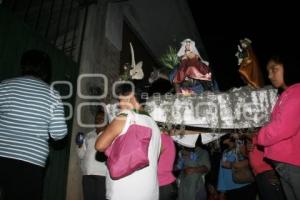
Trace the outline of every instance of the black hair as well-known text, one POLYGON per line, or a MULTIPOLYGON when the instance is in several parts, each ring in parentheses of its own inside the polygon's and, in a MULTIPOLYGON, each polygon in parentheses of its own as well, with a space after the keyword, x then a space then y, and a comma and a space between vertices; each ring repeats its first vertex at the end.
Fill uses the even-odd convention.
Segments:
POLYGON ((126 96, 130 94, 132 92, 134 92, 134 95, 137 101, 141 104, 146 102, 147 98, 148 92, 146 88, 144 83, 142 81, 136 80, 130 81, 131 84, 127 83, 122 84, 117 87, 116 90, 116 94, 119 95, 126 96))
POLYGON ((99 107, 96 112, 95 115, 96 118, 98 115, 104 115, 105 113, 105 112, 104 108, 100 107, 99 107))
POLYGON ((221 140, 222 142, 227 139, 229 139, 231 143, 232 142, 235 142, 235 138, 230 134, 227 134, 223 136, 222 135, 221 140))
POLYGON ((222 150, 222 152, 227 149, 228 149, 229 145, 228 147, 228 144, 224 144, 223 142, 228 139, 229 139, 230 142, 235 143, 235 139, 233 138, 231 134, 227 134, 223 136, 220 138, 221 143, 220 141, 221 152, 222 150))
POLYGON ((105 121, 107 116, 104 114, 106 114, 104 110, 105 109, 99 108, 96 112, 94 118, 96 124, 97 121, 99 116, 100 117, 104 117, 104 119, 105 121))
POLYGON ((299 80, 297 80, 298 76, 297 78, 298 73, 294 70, 296 70, 297 61, 291 56, 283 55, 272 55, 268 60, 268 62, 272 61, 278 64, 282 64, 284 69, 284 80, 288 87, 289 86, 294 84, 297 82, 299 82, 299 80))
POLYGON ((27 51, 23 53, 21 60, 21 69, 22 75, 29 75, 41 79, 46 82, 49 83, 51 78, 51 61, 49 55, 43 51, 34 49, 27 51))

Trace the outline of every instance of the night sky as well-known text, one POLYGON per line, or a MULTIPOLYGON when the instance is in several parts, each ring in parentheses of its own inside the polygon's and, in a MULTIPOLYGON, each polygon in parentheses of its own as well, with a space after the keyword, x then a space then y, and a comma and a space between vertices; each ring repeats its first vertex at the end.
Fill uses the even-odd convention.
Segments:
POLYGON ((260 62, 267 84, 270 84, 266 77, 265 65, 268 58, 272 55, 282 55, 293 61, 293 72, 294 79, 300 80, 299 72, 300 64, 300 53, 299 49, 300 41, 300 30, 295 30, 300 28, 300 11, 296 5, 285 3, 273 3, 268 5, 264 5, 250 1, 243 3, 240 2, 233 6, 223 1, 216 2, 212 1, 202 3, 198 0, 188 0, 192 13, 198 27, 200 35, 202 39, 211 65, 221 90, 226 90, 234 87, 238 87, 243 85, 238 73, 237 59, 234 55, 237 50, 237 45, 240 39, 247 37, 252 40, 252 46, 260 62))

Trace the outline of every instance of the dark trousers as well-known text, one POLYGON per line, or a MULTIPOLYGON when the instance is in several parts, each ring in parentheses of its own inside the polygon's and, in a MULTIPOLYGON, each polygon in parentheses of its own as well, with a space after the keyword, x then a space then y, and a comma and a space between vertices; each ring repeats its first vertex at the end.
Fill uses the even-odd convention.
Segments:
POLYGON ((174 182, 167 185, 161 186, 159 188, 159 200, 176 200, 177 196, 177 187, 176 182, 174 182))
POLYGON ((106 200, 106 189, 105 180, 105 176, 89 175, 84 175, 82 179, 83 191, 84 196, 84 200, 106 200))
POLYGON ((278 162, 273 162, 274 167, 275 165, 275 170, 276 170, 280 177, 280 179, 284 192, 286 196, 287 200, 300 200, 300 167, 289 164, 278 162))
POLYGON ((36 165, 21 161, 13 159, 3 158, 5 157, 0 157, 0 187, 2 198, 4 200, 19 200, 23 199, 34 200, 42 200, 43 183, 44 173, 44 168, 36 165))
POLYGON ((228 200, 256 200, 256 188, 254 183, 248 185, 237 189, 226 191, 226 196, 228 200))
POLYGON ((269 170, 271 171, 266 171, 257 175, 255 178, 259 194, 260 200, 285 200, 284 192, 283 191, 280 182, 279 178, 274 170, 269 170))

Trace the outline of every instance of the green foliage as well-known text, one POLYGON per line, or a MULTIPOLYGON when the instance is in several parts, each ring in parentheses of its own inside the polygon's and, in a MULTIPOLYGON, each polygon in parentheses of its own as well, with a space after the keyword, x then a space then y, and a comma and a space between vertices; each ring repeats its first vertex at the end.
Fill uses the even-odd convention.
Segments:
POLYGON ((179 64, 179 59, 177 55, 177 52, 176 48, 174 48, 170 46, 169 47, 167 51, 160 59, 160 61, 163 65, 164 66, 169 69, 173 69, 175 66, 179 64))

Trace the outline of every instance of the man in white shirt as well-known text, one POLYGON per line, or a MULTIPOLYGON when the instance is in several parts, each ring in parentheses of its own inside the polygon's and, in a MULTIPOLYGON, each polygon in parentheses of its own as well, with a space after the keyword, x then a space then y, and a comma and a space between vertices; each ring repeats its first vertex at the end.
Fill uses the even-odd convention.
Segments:
POLYGON ((105 114, 103 111, 99 111, 96 115, 95 120, 95 125, 99 125, 95 129, 85 135, 83 140, 77 139, 77 143, 78 147, 77 151, 80 159, 81 168, 83 177, 82 178, 82 182, 84 197, 85 200, 105 200, 106 192, 105 182, 105 178, 107 173, 107 169, 105 163, 105 154, 95 151, 95 142, 97 138, 102 132, 105 126, 101 126, 105 119, 105 114))

